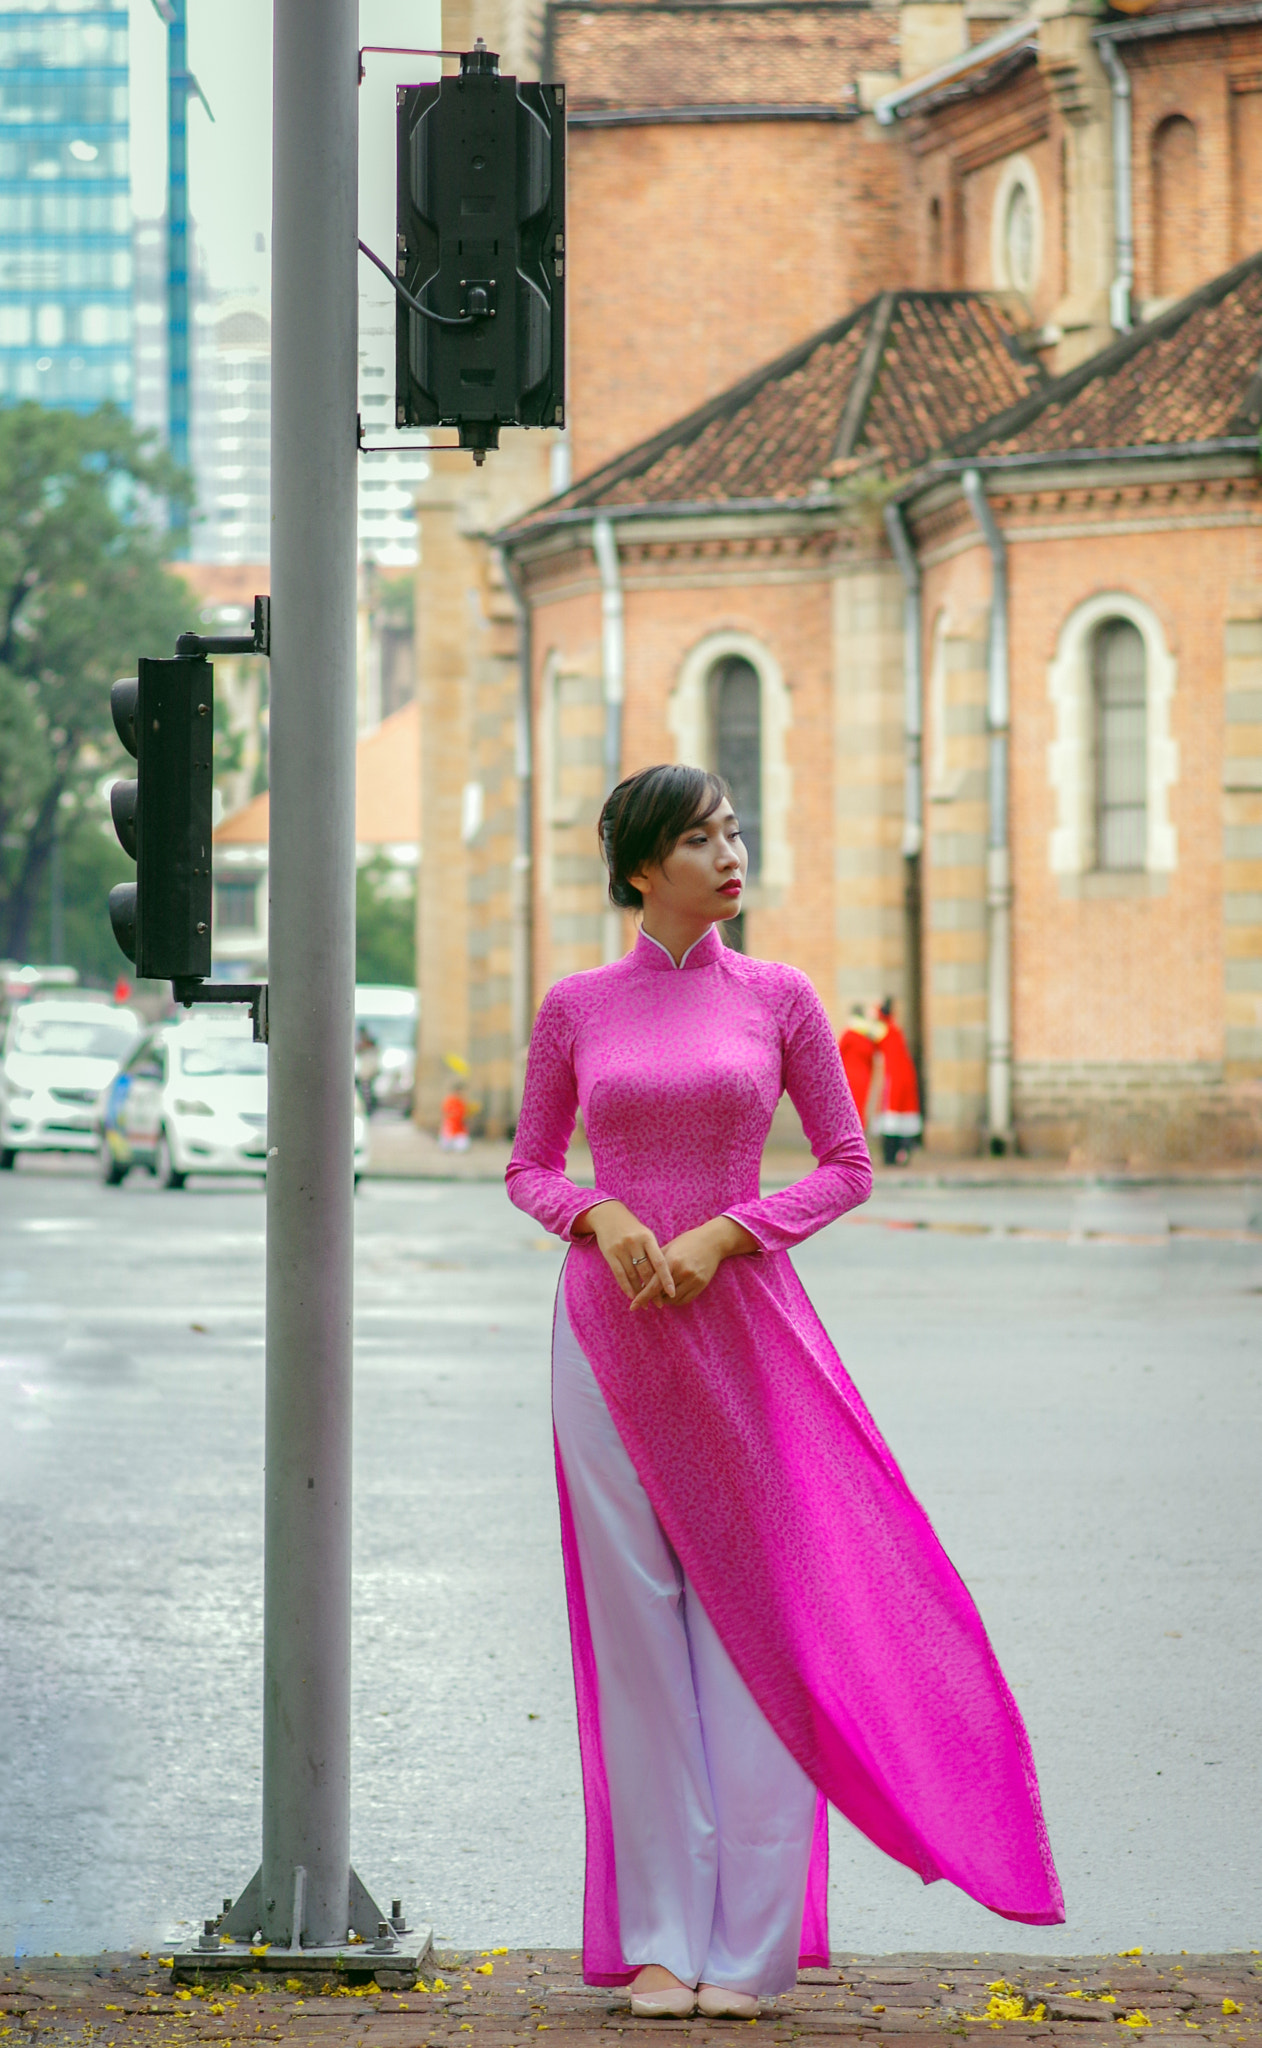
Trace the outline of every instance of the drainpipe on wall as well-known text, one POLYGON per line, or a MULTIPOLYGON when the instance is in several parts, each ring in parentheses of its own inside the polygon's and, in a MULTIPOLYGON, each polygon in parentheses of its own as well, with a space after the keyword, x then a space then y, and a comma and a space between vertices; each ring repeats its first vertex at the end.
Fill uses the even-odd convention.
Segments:
POLYGON ((1121 334, 1131 330, 1134 273, 1133 215, 1131 177, 1132 139, 1132 114, 1131 85, 1128 73, 1112 41, 1103 35, 1096 44, 1112 87, 1112 140, 1114 191, 1114 275, 1110 289, 1110 316, 1113 329, 1121 334))
POLYGON ((534 784, 533 775, 533 692, 531 615, 519 570, 507 549, 498 549, 499 559, 517 616, 519 678, 515 722, 515 771, 517 786, 515 849, 513 856, 510 917, 512 933, 510 1023, 512 1062, 512 1106, 514 1118, 519 1110, 533 1020, 533 839, 534 784))
POLYGON ((1012 1107, 1011 926, 1012 889, 1008 828, 1010 699, 1008 661, 1008 577, 1006 547, 978 471, 971 468, 962 478, 964 492, 990 553, 992 568, 987 701, 988 763, 987 926, 988 945, 987 1008, 987 1131, 990 1150, 997 1155, 1013 1150, 1012 1107))
MULTIPOLYGON (((625 663, 625 633, 623 593, 617 545, 612 522, 601 516, 593 522, 592 544, 601 582, 602 630, 602 670, 605 717, 603 757, 605 795, 614 788, 621 776, 622 733, 625 663)), ((622 915, 611 905, 605 912, 603 924, 603 958, 607 964, 620 958, 622 950, 622 915)))
POLYGON ((924 1075, 921 957, 921 862, 923 838, 922 753, 923 712, 922 613, 920 570, 901 506, 893 502, 885 507, 884 519, 889 542, 904 583, 904 791, 902 849, 905 864, 904 889, 907 1035, 922 1078, 922 1103, 925 1094, 924 1075))

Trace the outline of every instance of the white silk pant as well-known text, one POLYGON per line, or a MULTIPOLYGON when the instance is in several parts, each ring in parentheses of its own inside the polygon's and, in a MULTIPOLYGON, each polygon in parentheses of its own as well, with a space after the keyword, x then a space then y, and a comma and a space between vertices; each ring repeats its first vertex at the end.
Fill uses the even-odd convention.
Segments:
POLYGON ((795 1981, 817 1797, 815 1788, 771 1728, 738 1674, 661 1528, 609 1413, 594 1373, 567 1321, 563 1285, 557 1307, 553 1360, 554 1421, 575 1527, 599 1687, 601 1737, 611 1805, 622 1951, 628 1966, 662 1965, 687 1984, 707 1983, 764 1996, 785 1992, 795 1981))

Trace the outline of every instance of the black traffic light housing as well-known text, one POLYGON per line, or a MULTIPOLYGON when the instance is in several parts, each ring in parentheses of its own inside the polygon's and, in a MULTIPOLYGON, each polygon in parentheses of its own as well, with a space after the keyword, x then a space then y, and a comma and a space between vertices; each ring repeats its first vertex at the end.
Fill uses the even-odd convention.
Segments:
POLYGON ((255 597, 252 633, 247 637, 179 636, 174 660, 140 659, 138 677, 118 680, 111 689, 111 713, 122 744, 137 761, 136 780, 115 783, 111 790, 111 814, 120 843, 137 864, 136 882, 117 885, 109 894, 109 915, 118 944, 143 978, 170 979, 177 1002, 250 1004, 257 1040, 267 1041, 266 984, 208 984, 212 961, 212 868, 214 677, 208 654, 270 654, 270 598, 255 597))
POLYGON ((109 894, 110 919, 121 948, 143 978, 179 980, 208 977, 211 971, 213 728, 213 669, 203 656, 167 660, 141 659, 138 677, 117 681, 111 689, 111 713, 122 743, 137 760, 136 781, 115 783, 111 791, 111 813, 120 842, 137 863, 136 882, 117 885, 109 894))
POLYGON ((398 90, 397 229, 396 424, 400 427, 454 425, 477 461, 497 445, 500 426, 564 426, 565 90, 562 84, 519 81, 498 72, 498 56, 480 45, 462 55, 460 75, 398 90))

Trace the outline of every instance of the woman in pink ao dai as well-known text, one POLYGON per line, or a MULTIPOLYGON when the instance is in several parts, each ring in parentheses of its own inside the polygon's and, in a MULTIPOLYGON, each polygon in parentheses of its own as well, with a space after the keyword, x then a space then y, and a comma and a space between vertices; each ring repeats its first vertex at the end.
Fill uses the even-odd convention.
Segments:
POLYGON ((754 2014, 758 1999, 790 1989, 799 1966, 827 1963, 827 1801, 927 1883, 944 1876, 1001 1916, 1038 1925, 1065 1918, 1026 1732, 975 1607, 845 1371, 791 1264, 790 1248, 868 1198, 869 1156, 826 1013, 804 974, 727 948, 718 927, 740 909, 747 857, 725 785, 698 769, 659 766, 623 781, 606 802, 599 826, 613 903, 644 913, 634 949, 620 961, 554 984, 537 1016, 508 1184, 511 1200, 570 1244, 556 1303, 552 1374, 557 1467, 587 1826, 583 1973, 590 1984, 630 1984, 635 2013, 754 2014), (798 1184, 760 1197, 759 1162, 777 1102, 788 1091, 817 1163, 798 1184), (565 1177, 566 1151, 580 1108, 595 1167, 594 1190, 565 1177))

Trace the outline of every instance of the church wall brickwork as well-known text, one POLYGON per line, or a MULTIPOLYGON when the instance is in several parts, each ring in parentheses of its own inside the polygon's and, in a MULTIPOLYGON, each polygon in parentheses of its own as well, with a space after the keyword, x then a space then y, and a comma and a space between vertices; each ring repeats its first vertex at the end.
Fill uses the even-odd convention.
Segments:
POLYGON ((771 120, 572 129, 569 140, 569 404, 575 475, 581 475, 660 429, 876 292, 907 280, 911 253, 904 248, 903 167, 898 153, 871 120, 845 123, 771 120))

